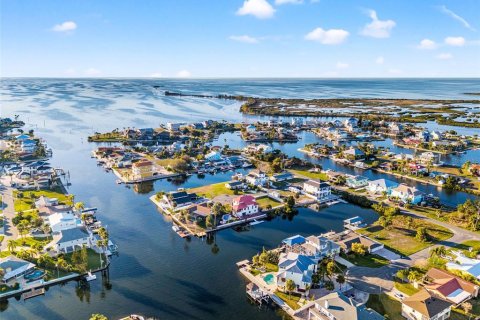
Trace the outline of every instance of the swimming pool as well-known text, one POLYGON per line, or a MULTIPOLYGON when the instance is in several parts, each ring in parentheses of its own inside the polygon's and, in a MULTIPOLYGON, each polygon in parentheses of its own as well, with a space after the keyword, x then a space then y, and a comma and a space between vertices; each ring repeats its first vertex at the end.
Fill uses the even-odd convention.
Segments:
POLYGON ((262 279, 264 280, 266 284, 270 285, 274 284, 274 278, 273 274, 269 274, 267 275, 262 279))
POLYGON ((30 280, 35 280, 41 278, 45 274, 44 271, 40 270, 36 269, 38 270, 33 271, 33 272, 28 274, 24 276, 25 279, 30 280))

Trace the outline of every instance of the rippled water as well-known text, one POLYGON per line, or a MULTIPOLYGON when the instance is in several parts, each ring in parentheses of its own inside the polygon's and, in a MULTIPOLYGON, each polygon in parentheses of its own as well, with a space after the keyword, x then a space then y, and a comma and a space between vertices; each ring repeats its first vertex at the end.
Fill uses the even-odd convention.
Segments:
MULTIPOLYGON (((75 291, 75 283, 50 288, 45 296, 25 301, 10 300, 9 304, 0 308, 0 319, 87 319, 92 312, 105 313, 113 319, 133 313, 155 316, 162 319, 277 319, 282 316, 269 309, 260 310, 248 303, 245 294, 245 283, 235 267, 235 262, 250 257, 264 247, 275 247, 284 238, 297 233, 306 235, 341 229, 343 219, 357 215, 363 216, 369 223, 376 219, 376 213, 348 204, 340 204, 318 212, 304 209, 291 221, 279 219, 258 225, 247 232, 221 231, 215 240, 220 251, 216 254, 212 253, 212 244, 196 239, 184 241, 173 233, 166 218, 158 212, 147 197, 159 190, 175 190, 178 186, 166 181, 158 181, 144 188, 141 194, 115 184, 115 176, 104 172, 90 157, 90 151, 96 146, 86 142, 86 136, 92 132, 132 126, 147 127, 170 121, 192 121, 208 119, 222 119, 236 121, 251 121, 257 117, 245 117, 238 113, 238 103, 232 101, 173 97, 166 97, 153 90, 154 84, 165 90, 211 94, 219 93, 277 97, 379 97, 412 98, 471 98, 462 92, 480 92, 480 82, 476 80, 212 80, 171 80, 5 79, 0 82, 0 116, 12 116, 17 114, 47 140, 54 152, 52 163, 69 171, 73 185, 68 190, 89 205, 98 207, 100 218, 108 227, 112 237, 120 247, 120 256, 114 258, 110 272, 112 288, 102 285, 100 280, 93 282, 89 291, 75 291)), ((229 180, 231 173, 200 178, 193 176, 182 186, 189 187, 229 180)), ((305 143, 320 140, 309 133, 303 133, 299 144, 273 145, 292 155, 304 157, 296 149, 305 143)), ((467 195, 460 193, 446 193, 434 187, 419 186, 427 191, 439 194, 445 201, 454 204, 464 200, 467 195)), ((236 135, 223 135, 215 144, 243 145, 236 135)), ((325 160, 317 160, 325 167, 352 171, 325 160)), ((478 153, 469 153, 468 157, 478 160, 478 153)))

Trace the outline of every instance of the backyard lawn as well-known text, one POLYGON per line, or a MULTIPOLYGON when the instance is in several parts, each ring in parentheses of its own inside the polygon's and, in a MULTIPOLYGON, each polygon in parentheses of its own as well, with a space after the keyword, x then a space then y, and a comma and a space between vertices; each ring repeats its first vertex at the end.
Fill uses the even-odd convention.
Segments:
MULTIPOLYGON (((190 193, 196 193, 197 195, 212 199, 220 195, 234 195, 235 193, 234 191, 229 189, 225 187, 225 183, 229 182, 228 181, 224 182, 195 188, 187 190, 190 193)), ((240 191, 238 191, 237 194, 244 194, 240 191)))
MULTIPOLYGON (((93 250, 91 249, 87 249, 88 257, 88 270, 95 270, 101 267, 100 256, 100 255, 93 250)), ((72 253, 67 253, 69 254, 65 254, 65 259, 69 264, 73 264, 71 259, 72 257, 72 253)), ((104 267, 105 265, 105 261, 103 256, 102 255, 103 265, 104 267)))
POLYGON ((264 196, 264 197, 257 198, 256 200, 259 205, 262 209, 264 209, 269 205, 271 205, 273 207, 275 207, 281 204, 281 203, 268 197, 264 196))
POLYGON ((23 246, 32 247, 38 244, 42 245, 43 246, 47 245, 53 238, 51 236, 49 237, 44 238, 32 237, 19 238, 15 240, 14 240, 17 247, 23 246))
POLYGON ((378 268, 389 264, 390 262, 389 260, 385 258, 375 254, 367 254, 363 256, 359 255, 346 255, 344 254, 341 256, 357 266, 367 267, 374 268, 378 268))
POLYGON ((387 314, 389 316, 388 319, 393 320, 402 320, 406 319, 401 315, 401 303, 393 298, 383 293, 379 295, 375 294, 370 294, 369 298, 366 304, 366 306, 378 312, 382 316, 387 314))
POLYGON ((296 175, 304 176, 309 178, 312 179, 320 180, 324 181, 328 181, 328 176, 324 173, 310 172, 307 170, 295 170, 291 169, 290 172, 296 175))
POLYGON ((419 290, 415 288, 412 284, 404 282, 399 281, 395 281, 394 286, 396 289, 405 294, 409 296, 410 296, 418 292, 419 290))
POLYGON ((14 191, 14 195, 15 199, 14 204, 14 208, 16 212, 32 209, 32 205, 34 204, 35 199, 38 199, 41 195, 45 196, 49 198, 57 198, 59 202, 65 203, 71 205, 72 205, 71 201, 66 197, 68 196, 61 191, 62 190, 58 189, 51 190, 27 191, 21 192, 23 194, 23 198, 18 198, 19 191, 14 191))
POLYGON ((395 221, 388 231, 383 226, 375 225, 356 231, 383 243, 394 251, 396 251, 407 256, 426 248, 441 240, 445 240, 453 236, 452 232, 446 228, 420 219, 412 219, 412 226, 409 228, 405 216, 398 215, 394 217, 395 221), (430 240, 429 242, 423 242, 416 239, 416 229, 419 227, 425 227, 430 240))
POLYGON ((457 245, 454 247, 460 250, 467 256, 474 258, 476 255, 480 250, 480 241, 478 240, 468 240, 457 245), (469 251, 471 247, 472 251, 469 251))
POLYGON ((284 293, 280 291, 276 291, 275 294, 281 299, 289 306, 293 309, 296 310, 300 308, 301 307, 298 303, 300 299, 300 296, 297 296, 292 294, 284 293))

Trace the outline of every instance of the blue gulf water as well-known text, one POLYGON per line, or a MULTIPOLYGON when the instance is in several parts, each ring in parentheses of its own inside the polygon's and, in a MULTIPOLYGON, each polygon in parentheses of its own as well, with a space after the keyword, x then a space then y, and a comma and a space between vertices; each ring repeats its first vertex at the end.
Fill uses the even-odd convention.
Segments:
MULTIPOLYGON (((279 218, 271 222, 260 224, 246 232, 226 230, 218 234, 216 241, 219 251, 216 255, 212 251, 213 244, 197 239, 185 242, 172 232, 168 219, 159 213, 147 198, 159 190, 174 190, 179 187, 191 187, 229 180, 230 174, 207 176, 203 179, 193 176, 180 185, 160 180, 142 189, 142 194, 115 184, 115 177, 96 166, 89 153, 96 145, 87 142, 86 136, 94 132, 126 127, 150 127, 171 121, 183 122, 210 119, 238 121, 255 121, 259 117, 243 116, 238 111, 239 103, 225 100, 166 97, 153 89, 154 84, 164 90, 210 94, 220 93, 275 97, 327 98, 340 97, 365 97, 471 99, 463 92, 480 92, 480 80, 465 79, 313 80, 308 79, 288 80, 180 80, 110 79, 3 79, 0 83, 0 115, 12 117, 17 114, 49 142, 54 152, 52 163, 69 171, 72 183, 68 191, 76 194, 76 198, 98 208, 100 218, 108 227, 113 240, 120 246, 120 256, 113 259, 110 274, 111 286, 106 286, 99 280, 92 283, 90 290, 75 290, 75 282, 50 288, 44 297, 23 301, 11 300, 0 308, 0 319, 87 319, 92 313, 101 312, 114 319, 134 312, 163 319, 278 319, 283 316, 275 311, 250 306, 245 295, 245 283, 235 267, 235 262, 248 258, 263 248, 273 248, 284 238, 297 233, 306 235, 341 229, 343 219, 359 215, 371 222, 377 218, 374 212, 348 204, 340 204, 318 212, 304 209, 291 221, 279 218)), ((272 144, 291 156, 306 157, 296 150, 306 143, 320 140, 312 134, 305 132, 297 144, 272 144)), ((468 195, 461 193, 448 193, 434 187, 419 185, 421 190, 439 195, 445 202, 453 205, 463 201, 468 195)), ((225 134, 214 143, 240 147, 245 144, 234 134, 225 134)), ((324 167, 351 172, 355 170, 338 166, 327 159, 315 160, 324 167)), ((466 157, 478 161, 479 152, 466 154, 451 160, 459 162, 466 157)), ((366 172, 369 177, 374 178, 381 175, 366 172)))

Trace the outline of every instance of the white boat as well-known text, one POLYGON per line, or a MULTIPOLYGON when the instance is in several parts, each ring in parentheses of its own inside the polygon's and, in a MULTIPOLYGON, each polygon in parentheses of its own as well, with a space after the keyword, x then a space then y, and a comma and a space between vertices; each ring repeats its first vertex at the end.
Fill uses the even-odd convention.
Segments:
POLYGON ((85 277, 86 281, 91 281, 96 280, 97 276, 96 278, 96 275, 95 275, 90 272, 87 273, 89 274, 85 277))
POLYGON ((138 315, 133 314, 129 316, 130 319, 135 320, 144 320, 144 317, 139 315, 138 315))
POLYGON ((116 184, 121 184, 124 182, 122 180, 118 179, 116 180, 116 184))
POLYGON ((262 220, 258 221, 259 220, 253 220, 249 225, 251 226, 259 224, 264 222, 266 221, 262 220))
POLYGON ((174 225, 172 225, 172 229, 175 233, 176 232, 180 231, 180 228, 178 226, 174 225))

